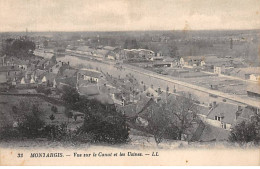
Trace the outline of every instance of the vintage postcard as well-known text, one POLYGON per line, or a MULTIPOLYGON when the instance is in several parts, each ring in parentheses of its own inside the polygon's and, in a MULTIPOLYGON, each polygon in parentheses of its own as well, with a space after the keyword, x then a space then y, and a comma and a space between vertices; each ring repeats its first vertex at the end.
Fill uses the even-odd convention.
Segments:
POLYGON ((117 165, 124 166, 144 166, 241 165, 260 165, 260 45, 259 41, 260 25, 260 0, 86 0, 0 0, 0 151, 0 166, 84 165, 105 166, 117 165))

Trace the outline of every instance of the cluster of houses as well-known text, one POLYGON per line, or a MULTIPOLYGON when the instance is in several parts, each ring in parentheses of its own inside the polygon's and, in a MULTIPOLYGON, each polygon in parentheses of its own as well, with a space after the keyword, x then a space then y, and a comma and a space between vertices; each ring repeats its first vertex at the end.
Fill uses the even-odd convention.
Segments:
POLYGON ((0 85, 2 90, 6 91, 12 88, 19 89, 35 89, 40 86, 53 89, 62 89, 64 85, 67 85, 79 89, 83 89, 84 87, 93 85, 98 86, 100 82, 105 81, 101 73, 95 70, 89 69, 75 69, 70 66, 69 62, 66 63, 61 61, 57 62, 55 56, 50 59, 45 59, 36 57, 26 61, 18 58, 11 58, 3 57, 1 58, 0 73, 0 85))
MULTIPOLYGON (((197 118, 192 121, 192 132, 183 133, 183 138, 190 141, 211 141, 215 140, 222 141, 228 140, 229 132, 235 125, 242 121, 258 122, 259 113, 258 109, 253 107, 223 102, 214 102, 208 106, 202 105, 194 103, 197 105, 197 118)), ((117 105, 118 110, 120 111, 139 128, 146 128, 152 115, 161 113, 160 107, 163 105, 178 101, 181 93, 170 93, 166 91, 162 91, 160 88, 156 89, 149 87, 138 94, 135 98, 134 102, 129 103, 124 105, 117 105)))
POLYGON ((69 54, 82 55, 92 56, 96 58, 98 59, 96 60, 103 60, 101 59, 106 58, 112 60, 118 60, 120 56, 120 53, 121 49, 117 47, 105 46, 100 46, 96 48, 90 47, 91 46, 86 46, 74 47, 68 46, 66 50, 69 54))
POLYGON ((212 71, 217 74, 229 74, 230 71, 234 68, 244 67, 244 65, 243 61, 238 58, 222 57, 218 57, 213 55, 211 56, 185 56, 181 57, 179 61, 179 65, 183 67, 188 67, 192 68, 197 67, 202 67, 209 71, 212 71))

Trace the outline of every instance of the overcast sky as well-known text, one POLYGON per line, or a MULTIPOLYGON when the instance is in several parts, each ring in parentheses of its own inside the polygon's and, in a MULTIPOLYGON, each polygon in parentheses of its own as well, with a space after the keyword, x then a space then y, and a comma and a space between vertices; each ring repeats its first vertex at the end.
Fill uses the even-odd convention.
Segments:
POLYGON ((188 29, 192 30, 215 29, 256 29, 260 28, 260 0, 0 0, 0 31, 25 31, 26 27, 30 31, 96 31, 141 30, 179 30, 188 29))

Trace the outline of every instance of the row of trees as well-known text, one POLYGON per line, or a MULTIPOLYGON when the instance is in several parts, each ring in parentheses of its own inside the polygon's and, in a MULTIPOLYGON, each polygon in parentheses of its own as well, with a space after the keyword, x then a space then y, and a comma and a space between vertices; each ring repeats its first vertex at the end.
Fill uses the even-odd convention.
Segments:
POLYGON ((2 44, 2 54, 9 56, 21 57, 27 57, 32 56, 34 51, 36 47, 35 43, 26 37, 21 37, 17 39, 10 38, 6 39, 2 44))

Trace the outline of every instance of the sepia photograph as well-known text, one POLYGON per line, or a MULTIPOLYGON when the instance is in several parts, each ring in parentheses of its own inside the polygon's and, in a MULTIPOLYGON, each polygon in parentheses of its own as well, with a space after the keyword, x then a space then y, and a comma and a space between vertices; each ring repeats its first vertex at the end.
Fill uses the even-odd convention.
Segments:
POLYGON ((260 0, 252 0, 111 0, 0 0, 0 166, 45 166, 49 165, 70 166, 119 166, 220 166, 260 166, 260 160, 260 0))

